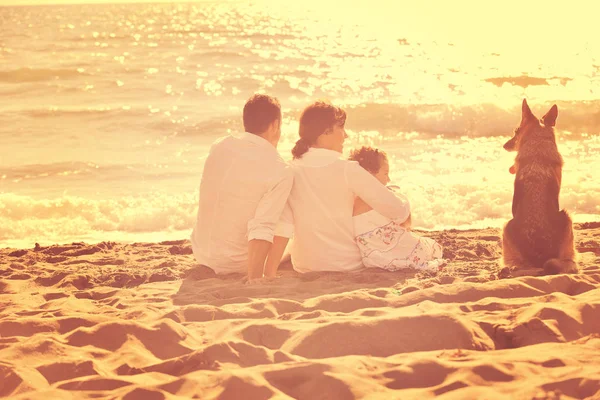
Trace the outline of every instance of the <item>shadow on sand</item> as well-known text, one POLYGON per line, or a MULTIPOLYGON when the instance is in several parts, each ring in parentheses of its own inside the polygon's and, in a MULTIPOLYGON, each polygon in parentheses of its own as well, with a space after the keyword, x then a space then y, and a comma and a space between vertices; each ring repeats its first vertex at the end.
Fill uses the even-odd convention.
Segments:
POLYGON ((250 284, 246 283, 243 274, 216 275, 212 270, 203 266, 198 266, 190 270, 186 275, 179 290, 173 297, 173 305, 202 304, 218 306, 229 304, 250 302, 254 299, 282 299, 298 301, 302 301, 319 296, 348 292, 363 289, 384 289, 395 288, 404 286, 407 280, 415 277, 418 273, 414 270, 393 272, 377 269, 367 269, 353 273, 341 272, 313 272, 300 274, 293 270, 290 262, 282 263, 278 273, 278 277, 273 280, 250 284))

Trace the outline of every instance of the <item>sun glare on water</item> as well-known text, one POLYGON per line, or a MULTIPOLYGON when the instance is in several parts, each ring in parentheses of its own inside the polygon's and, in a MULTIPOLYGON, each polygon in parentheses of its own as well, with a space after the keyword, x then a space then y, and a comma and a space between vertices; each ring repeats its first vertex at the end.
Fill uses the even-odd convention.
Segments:
POLYGON ((346 152, 365 143, 383 148, 391 158, 391 176, 415 206, 414 225, 421 228, 500 226, 510 214, 513 177, 507 172, 515 157, 501 148, 520 118, 519 102, 526 97, 538 118, 554 103, 558 104, 557 141, 565 160, 561 203, 586 221, 599 212, 600 185, 590 171, 598 168, 598 101, 600 90, 600 42, 595 17, 600 6, 588 1, 571 1, 566 6, 538 0, 527 2, 508 0, 499 4, 468 0, 416 2, 379 0, 341 2, 330 0, 184 1, 143 4, 136 0, 7 0, 1 5, 72 3, 75 7, 0 9, 13 22, 3 25, 0 56, 6 59, 0 72, 1 146, 22 145, 16 131, 28 133, 27 150, 5 154, 0 159, 0 183, 8 194, 0 199, 0 206, 19 210, 1 222, 9 228, 3 240, 20 240, 35 233, 49 243, 94 235, 126 240, 153 234, 185 237, 193 224, 198 181, 209 144, 217 137, 240 129, 241 108, 253 91, 278 96, 284 111, 283 134, 279 150, 287 160, 297 136, 299 111, 311 101, 324 97, 348 110, 346 152))

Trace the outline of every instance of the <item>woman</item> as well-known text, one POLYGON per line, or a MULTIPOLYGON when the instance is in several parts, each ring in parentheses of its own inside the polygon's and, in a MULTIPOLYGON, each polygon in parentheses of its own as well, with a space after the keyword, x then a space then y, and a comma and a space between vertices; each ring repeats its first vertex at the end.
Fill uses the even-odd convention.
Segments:
MULTIPOLYGON (((410 216, 409 202, 405 197, 395 195, 355 161, 341 159, 344 141, 347 137, 345 130, 346 112, 326 102, 318 101, 306 107, 299 120, 299 139, 292 151, 294 159, 291 164, 294 175, 294 183, 276 235, 287 238, 294 236, 290 252, 294 269, 299 272, 320 271, 351 271, 363 268, 360 252, 354 240, 353 209, 355 200, 358 196, 367 204, 387 218, 404 221, 410 216)), ((275 240, 265 268, 265 276, 274 276, 287 240, 275 240)))
MULTIPOLYGON (((429 271, 437 271, 445 265, 445 260, 442 259, 443 250, 441 246, 431 238, 421 237, 410 231, 406 223, 387 218, 379 213, 359 198, 355 201, 353 214, 355 239, 361 253, 363 263, 365 267, 374 267, 394 271, 407 268, 429 271)), ((384 185, 389 184, 389 164, 386 153, 380 150, 369 147, 362 147, 351 152, 350 159, 356 161, 384 185)))

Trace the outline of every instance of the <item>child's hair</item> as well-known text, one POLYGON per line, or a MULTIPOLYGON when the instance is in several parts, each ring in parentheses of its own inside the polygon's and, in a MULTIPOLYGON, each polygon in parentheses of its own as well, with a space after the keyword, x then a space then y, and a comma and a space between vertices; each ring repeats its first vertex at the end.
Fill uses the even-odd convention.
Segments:
POLYGON ((369 172, 374 174, 378 173, 384 161, 387 161, 387 156, 385 152, 381 150, 367 146, 362 147, 358 148, 351 151, 349 159, 357 162, 365 169, 369 172))

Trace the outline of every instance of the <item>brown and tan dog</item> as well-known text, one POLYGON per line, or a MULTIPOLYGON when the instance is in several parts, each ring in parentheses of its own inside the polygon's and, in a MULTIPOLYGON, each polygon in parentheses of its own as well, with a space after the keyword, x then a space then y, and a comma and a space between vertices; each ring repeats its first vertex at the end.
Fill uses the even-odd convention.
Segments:
POLYGON ((512 209, 513 217, 505 226, 503 232, 503 257, 504 265, 513 271, 524 270, 535 270, 543 274, 578 273, 577 263, 576 265, 572 221, 567 211, 559 209, 559 197, 561 182, 563 161, 556 144, 554 128, 558 113, 557 105, 553 105, 546 115, 539 120, 534 116, 525 99, 522 105, 522 117, 521 122, 514 135, 503 147, 508 151, 517 151, 515 162, 509 171, 515 175, 512 209))

